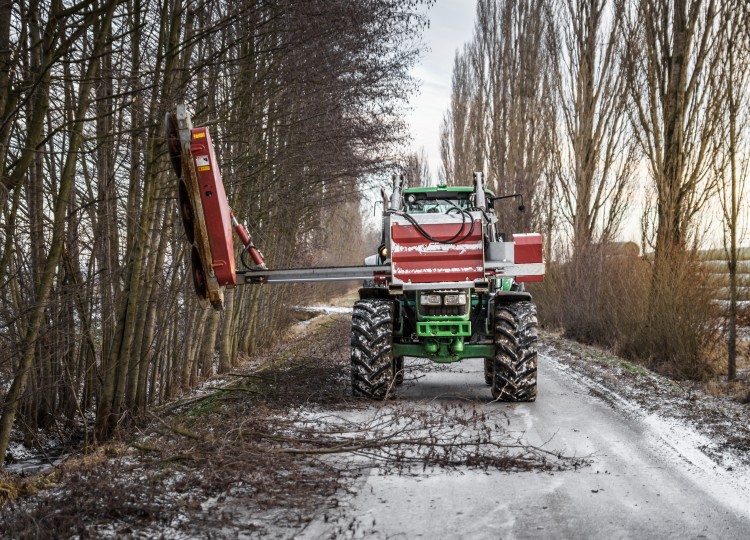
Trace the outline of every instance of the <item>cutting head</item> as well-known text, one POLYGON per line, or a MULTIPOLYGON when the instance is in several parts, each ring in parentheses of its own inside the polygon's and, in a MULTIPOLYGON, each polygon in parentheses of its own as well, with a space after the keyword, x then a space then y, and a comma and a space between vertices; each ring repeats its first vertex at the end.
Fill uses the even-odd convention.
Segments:
POLYGON ((189 113, 184 106, 177 106, 175 111, 165 114, 165 137, 170 161, 178 178, 178 209, 190 248, 191 273, 195 290, 202 303, 209 303, 216 309, 223 309, 223 290, 225 286, 233 286, 237 283, 234 271, 234 250, 231 235, 230 213, 209 133, 206 128, 193 129, 189 113))
POLYGON ((188 242, 193 245, 195 241, 195 227, 196 225, 194 215, 193 207, 189 197, 187 185, 185 184, 184 180, 180 179, 178 185, 178 193, 179 211, 188 242))
POLYGON ((192 245, 191 252, 191 269, 195 291, 200 300, 209 300, 208 289, 208 282, 202 260, 196 247, 192 245))
POLYGON ((177 121, 173 112, 167 112, 165 118, 165 136, 170 159, 174 170, 178 178, 182 178, 182 155, 181 144, 177 121))

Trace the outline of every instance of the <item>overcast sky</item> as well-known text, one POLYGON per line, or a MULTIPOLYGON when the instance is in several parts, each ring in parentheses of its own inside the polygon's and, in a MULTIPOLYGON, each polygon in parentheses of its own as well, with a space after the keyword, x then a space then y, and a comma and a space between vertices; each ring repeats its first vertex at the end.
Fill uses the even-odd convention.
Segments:
POLYGON ((412 74, 421 83, 420 91, 411 101, 412 111, 407 115, 413 138, 413 149, 418 150, 423 146, 428 157, 430 172, 435 183, 440 164, 439 141, 439 126, 444 113, 447 109, 450 101, 452 70, 455 52, 471 39, 473 28, 476 0, 439 0, 427 11, 431 26, 425 30, 423 40, 428 49, 425 53, 421 62, 412 70, 412 74))
MULTIPOLYGON (((439 128, 441 120, 448 107, 450 99, 453 62, 456 50, 460 50, 472 37, 476 4, 476 0, 437 0, 427 13, 430 21, 430 27, 424 31, 423 40, 427 48, 420 63, 412 70, 412 74, 420 83, 420 91, 411 101, 411 110, 407 115, 413 139, 412 149, 416 151, 423 147, 427 155, 433 183, 437 181, 440 164, 439 139, 439 128)), ((620 239, 640 241, 640 215, 643 209, 638 202, 633 201, 633 206, 626 219, 620 239)), ((718 229, 714 224, 706 236, 708 245, 720 245, 718 229)), ((471 179, 464 179, 467 184, 471 179)))

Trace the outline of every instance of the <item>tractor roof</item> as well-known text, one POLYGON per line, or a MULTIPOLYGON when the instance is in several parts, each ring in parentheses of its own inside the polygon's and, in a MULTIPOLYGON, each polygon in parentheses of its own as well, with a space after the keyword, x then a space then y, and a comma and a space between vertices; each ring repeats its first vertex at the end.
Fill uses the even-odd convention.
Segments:
MULTIPOLYGON (((449 194, 470 194, 474 192, 474 188, 471 186, 449 186, 445 184, 440 184, 436 186, 405 188, 404 190, 404 194, 428 194, 432 195, 449 194)), ((491 196, 494 194, 488 190, 484 191, 491 196)))

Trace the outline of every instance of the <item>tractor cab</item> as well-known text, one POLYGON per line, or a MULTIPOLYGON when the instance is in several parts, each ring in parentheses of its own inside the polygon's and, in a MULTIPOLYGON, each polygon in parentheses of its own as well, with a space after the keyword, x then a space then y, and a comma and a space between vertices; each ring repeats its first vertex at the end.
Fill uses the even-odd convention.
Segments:
MULTIPOLYGON (((434 187, 404 188, 404 211, 410 214, 433 213, 447 214, 462 211, 467 211, 475 207, 474 194, 474 188, 466 186, 448 186, 444 183, 434 187)), ((486 191, 487 198, 492 197, 491 191, 486 191)))

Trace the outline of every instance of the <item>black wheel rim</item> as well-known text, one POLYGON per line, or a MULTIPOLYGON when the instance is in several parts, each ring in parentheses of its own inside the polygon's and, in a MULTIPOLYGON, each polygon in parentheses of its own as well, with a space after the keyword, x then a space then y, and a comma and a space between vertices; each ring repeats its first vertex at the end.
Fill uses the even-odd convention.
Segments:
POLYGON ((178 197, 180 214, 187 239, 190 244, 194 243, 195 235, 195 224, 193 211, 188 192, 187 187, 184 181, 180 179, 178 186, 178 197))
POLYGON ((207 283, 203 263, 196 247, 193 245, 191 252, 191 259, 193 283, 195 288, 196 294, 202 299, 207 299, 207 283))

